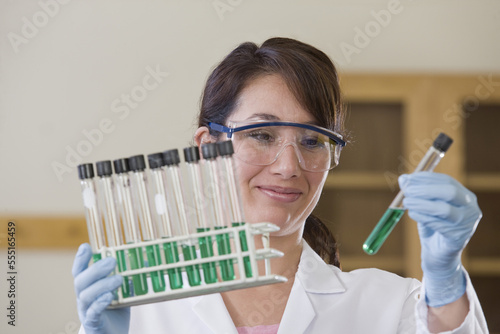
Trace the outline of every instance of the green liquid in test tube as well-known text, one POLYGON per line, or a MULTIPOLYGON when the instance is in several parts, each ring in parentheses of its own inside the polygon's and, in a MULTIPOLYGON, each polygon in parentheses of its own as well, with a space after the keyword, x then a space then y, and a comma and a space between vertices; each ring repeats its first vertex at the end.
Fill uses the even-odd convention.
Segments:
MULTIPOLYGON (((209 235, 204 237, 199 237, 198 240, 201 256, 203 258, 209 258, 214 256, 212 244, 212 239, 209 235)), ((215 262, 202 263, 202 267, 204 275, 204 279, 206 283, 213 283, 217 282, 217 273, 216 266, 215 262)), ((197 228, 198 233, 206 232, 210 230, 209 228, 197 228)))
MULTIPOLYGON (((367 254, 372 255, 378 252, 382 245, 403 215, 405 211, 403 204, 404 195, 401 190, 397 195, 364 243, 363 245, 363 249, 367 254)), ((434 169, 454 141, 444 133, 440 133, 417 166, 414 172, 427 171, 433 171, 434 169)))
MULTIPOLYGON (((166 174, 166 180, 173 196, 173 208, 178 220, 178 230, 181 236, 186 236, 190 235, 190 225, 187 219, 185 204, 185 201, 181 184, 181 177, 179 165, 180 161, 179 153, 177 149, 172 149, 162 153, 163 159, 165 166, 164 170, 166 174)), ((190 286, 197 286, 201 284, 200 270, 199 265, 188 265, 185 268, 190 286)), ((195 246, 191 244, 191 240, 182 241, 181 247, 185 261, 193 260, 197 259, 197 255, 195 246)))
MULTIPOLYGON (((203 191, 203 184, 199 161, 200 161, 199 147, 193 146, 191 147, 184 148, 184 155, 187 166, 190 181, 194 199, 193 203, 195 210, 195 214, 193 218, 196 222, 196 231, 199 233, 210 231, 210 226, 208 222, 206 210, 206 203, 203 191)), ((202 258, 209 258, 214 256, 212 239, 209 235, 204 237, 198 237, 198 242, 200 253, 202 258)), ((207 262, 202 264, 202 267, 205 283, 210 284, 218 281, 216 263, 214 262, 207 262)))
MULTIPOLYGON (((145 267, 142 251, 143 250, 140 247, 128 249, 127 253, 131 269, 140 269, 145 267)), ((143 274, 132 275, 132 281, 135 295, 145 295, 148 291, 147 276, 144 272, 143 274)))
MULTIPOLYGON (((150 185, 153 192, 151 197, 154 198, 154 203, 158 232, 161 238, 167 240, 174 235, 172 226, 171 211, 168 206, 166 189, 165 188, 165 177, 162 168, 165 164, 162 153, 156 153, 148 155, 148 160, 151 174, 150 185)), ((179 262, 179 257, 178 253, 177 242, 165 242, 162 246, 167 265, 179 262)), ((169 284, 172 289, 178 289, 183 287, 182 268, 173 268, 166 271, 169 277, 169 284)))
POLYGON ((92 259, 94 263, 102 259, 102 257, 100 253, 95 253, 92 255, 92 259))
MULTIPOLYGON (((132 172, 131 178, 135 197, 136 211, 138 212, 142 235, 144 241, 149 241, 156 240, 157 235, 155 226, 152 220, 148 194, 146 185, 147 179, 144 171, 146 167, 145 160, 143 155, 136 155, 128 159, 129 167, 132 172)), ((150 245, 145 247, 148 261, 148 267, 153 268, 161 264, 161 257, 159 247, 158 245, 150 245)), ((164 275, 162 270, 154 271, 153 269, 150 273, 154 292, 160 292, 165 291, 166 285, 164 275)))
POLYGON ((93 254, 92 258, 94 263, 101 260, 101 255, 100 250, 106 246, 104 231, 100 218, 96 190, 93 178, 94 178, 94 172, 93 165, 89 163, 85 164, 78 165, 78 173, 81 185, 86 220, 90 246, 93 254))
MULTIPOLYGON (((201 146, 202 151, 202 155, 204 159, 204 165, 207 177, 206 182, 212 186, 213 192, 211 196, 211 203, 215 217, 214 226, 215 230, 222 230, 227 228, 228 219, 226 217, 223 201, 224 201, 220 187, 221 187, 216 158, 218 155, 216 143, 209 143, 201 146)), ((216 237, 217 247, 219 255, 226 255, 232 253, 230 243, 230 239, 229 234, 226 233, 222 234, 217 234, 216 237)), ((233 263, 231 259, 219 261, 222 279, 225 281, 234 280, 235 278, 233 263)))
MULTIPOLYGON (((177 242, 167 242, 163 244, 163 249, 165 256, 167 264, 179 263, 178 247, 177 242)), ((167 269, 167 271, 169 276, 170 284, 171 289, 177 289, 182 288, 183 284, 182 271, 180 268, 167 269)))

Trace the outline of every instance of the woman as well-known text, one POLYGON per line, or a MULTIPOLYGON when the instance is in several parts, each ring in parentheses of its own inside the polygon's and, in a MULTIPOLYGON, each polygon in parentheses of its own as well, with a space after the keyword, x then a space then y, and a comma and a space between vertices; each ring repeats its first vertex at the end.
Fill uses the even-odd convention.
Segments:
POLYGON ((73 267, 80 320, 86 333, 126 333, 130 328, 131 333, 419 333, 451 331, 455 333, 488 333, 482 311, 470 281, 460 262, 461 253, 474 231, 481 216, 474 194, 446 175, 433 173, 419 173, 402 176, 399 181, 410 216, 417 221, 422 245, 423 287, 415 279, 405 279, 380 270, 366 269, 345 273, 340 270, 335 240, 323 223, 311 215, 321 193, 329 170, 336 165, 344 142, 342 138, 344 113, 335 67, 324 53, 306 44, 291 39, 272 38, 259 47, 252 43, 241 44, 218 65, 208 79, 203 95, 198 129, 194 135, 197 145, 231 138, 234 144, 241 191, 247 223, 270 221, 281 228, 271 238, 272 247, 283 251, 285 255, 273 261, 273 272, 288 277, 287 283, 140 306, 131 309, 105 310, 112 297, 112 291, 121 285, 121 276, 106 277, 114 267, 113 259, 106 259, 86 268, 91 255, 88 245, 81 245, 73 267))

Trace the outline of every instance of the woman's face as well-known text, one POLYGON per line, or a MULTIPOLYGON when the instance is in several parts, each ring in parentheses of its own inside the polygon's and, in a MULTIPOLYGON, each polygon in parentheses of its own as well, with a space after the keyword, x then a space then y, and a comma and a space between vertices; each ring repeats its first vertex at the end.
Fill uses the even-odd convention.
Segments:
MULTIPOLYGON (((280 231, 274 235, 286 235, 296 232, 301 234, 306 219, 315 207, 317 203, 327 176, 327 172, 308 172, 301 169, 297 156, 292 146, 287 146, 275 162, 267 166, 254 166, 236 159, 239 179, 246 221, 250 223, 261 222, 270 222, 280 226, 280 231)), ((300 105, 283 80, 278 75, 268 75, 256 79, 242 91, 238 104, 228 120, 237 122, 252 120, 275 120, 316 124, 316 119, 300 105)))

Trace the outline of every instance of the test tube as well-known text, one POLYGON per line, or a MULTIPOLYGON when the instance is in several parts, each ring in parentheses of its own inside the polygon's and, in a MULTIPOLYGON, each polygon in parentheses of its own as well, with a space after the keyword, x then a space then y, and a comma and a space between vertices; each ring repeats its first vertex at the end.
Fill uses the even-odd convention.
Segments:
MULTIPOLYGON (((131 175, 135 207, 138 214, 142 233, 144 241, 151 241, 157 238, 156 230, 152 220, 147 187, 147 178, 145 172, 145 160, 143 155, 136 155, 128 159, 130 170, 132 171, 131 175)), ((159 247, 156 243, 156 245, 150 245, 145 247, 148 261, 148 267, 154 267, 161 264, 161 257, 159 247)), ((151 271, 150 274, 153 286, 153 290, 156 292, 160 292, 165 290, 165 282, 163 273, 160 269, 159 271, 151 271)))
MULTIPOLYGON (((136 244, 141 242, 140 231, 134 211, 132 199, 132 193, 129 175, 129 170, 128 159, 122 158, 113 161, 115 176, 116 203, 118 208, 118 211, 124 227, 125 241, 128 244, 136 244)), ((130 267, 132 270, 144 268, 143 249, 139 246, 127 250, 130 267)), ((132 281, 135 295, 143 295, 148 292, 147 277, 147 273, 137 274, 132 276, 132 281)))
MULTIPOLYGON (((153 191, 153 195, 156 211, 155 209, 158 230, 160 237, 166 239, 172 237, 174 234, 172 227, 172 223, 167 202, 167 194, 165 188, 165 182, 164 175, 161 168, 165 165, 163 160, 162 153, 148 154, 148 159, 151 175, 151 180, 153 191)), ((177 242, 173 241, 174 242, 165 242, 162 246, 166 261, 167 264, 175 263, 179 262, 177 242)), ((171 289, 177 289, 182 288, 183 284, 182 279, 182 272, 181 268, 166 269, 169 276, 169 282, 171 289)))
MULTIPOLYGON (((226 193, 231 222, 233 227, 241 226, 245 224, 245 221, 241 201, 241 197, 237 183, 236 176, 236 171, 232 156, 234 152, 232 141, 228 140, 229 141, 218 142, 217 145, 220 157, 220 162, 222 166, 221 170, 224 170, 224 174, 227 180, 226 184, 227 186, 226 193)), ((245 231, 243 230, 239 232, 239 237, 242 251, 248 251, 248 245, 245 231)), ((252 277, 252 271, 250 259, 247 255, 244 259, 244 265, 246 277, 252 277)))
MULTIPOLYGON (((395 226, 399 221, 406 210, 403 205, 404 195, 402 191, 398 193, 363 245, 363 250, 370 255, 376 254, 395 226)), ((444 133, 440 133, 417 166, 414 172, 427 171, 433 171, 451 145, 453 140, 444 133)))
POLYGON ((94 262, 96 262, 101 259, 101 249, 106 246, 104 236, 104 231, 99 215, 99 210, 96 198, 96 190, 93 178, 94 174, 93 165, 89 163, 85 164, 78 165, 78 173, 81 184, 87 227, 89 238, 89 242, 93 255, 92 257, 94 262))
MULTIPOLYGON (((99 192, 102 203, 101 207, 101 211, 104 217, 107 238, 109 247, 114 247, 123 245, 122 231, 115 205, 115 201, 113 192, 114 184, 112 177, 112 166, 111 161, 108 160, 96 162, 97 175, 99 176, 98 182, 99 188, 99 192)), ((124 250, 118 250, 116 253, 118 269, 120 273, 126 270, 126 260, 124 250)), ((131 296, 128 276, 123 278, 122 291, 122 296, 125 298, 131 296)))
MULTIPOLYGON (((200 158, 199 150, 197 146, 184 148, 184 155, 191 184, 191 188, 193 193, 193 201, 195 212, 195 218, 198 233, 210 231, 210 226, 208 222, 206 210, 206 204, 203 192, 203 181, 199 162, 200 158)), ((211 236, 206 236, 204 237, 199 237, 198 241, 202 258, 208 258, 214 256, 212 245, 212 240, 211 236)), ((217 282, 216 264, 214 262, 202 263, 205 283, 213 283, 217 282)))
MULTIPOLYGON (((213 191, 210 197, 214 215, 214 229, 219 230, 227 228, 227 221, 224 209, 223 199, 217 163, 216 159, 218 155, 217 151, 217 147, 215 143, 209 143, 201 146, 202 150, 202 155, 204 159, 204 165, 207 178, 207 182, 211 187, 213 191)), ((230 238, 228 233, 215 235, 218 247, 218 251, 219 255, 231 254, 230 238)), ((232 260, 221 260, 220 263, 222 279, 225 281, 234 280, 235 276, 232 264, 232 260)))
MULTIPOLYGON (((168 187, 172 190, 175 209, 180 235, 186 236, 190 234, 190 228, 186 214, 184 197, 181 182, 181 175, 179 165, 180 161, 179 154, 177 149, 174 149, 163 152, 163 158, 165 165, 164 170, 166 174, 166 180, 168 187)), ((188 265, 186 269, 190 286, 196 286, 201 284, 201 278, 198 265, 188 265)), ((195 245, 192 244, 190 239, 182 242, 181 246, 185 261, 193 260, 197 258, 195 245)))

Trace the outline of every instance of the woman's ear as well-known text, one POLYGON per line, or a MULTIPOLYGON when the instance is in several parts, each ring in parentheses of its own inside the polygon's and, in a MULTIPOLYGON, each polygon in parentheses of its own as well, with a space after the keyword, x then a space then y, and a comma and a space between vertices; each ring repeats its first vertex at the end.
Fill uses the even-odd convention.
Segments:
POLYGON ((209 143, 214 141, 214 138, 210 135, 209 130, 207 127, 203 126, 197 129, 194 135, 194 139, 197 146, 199 147, 203 144, 209 143))

